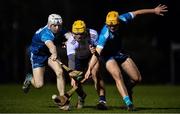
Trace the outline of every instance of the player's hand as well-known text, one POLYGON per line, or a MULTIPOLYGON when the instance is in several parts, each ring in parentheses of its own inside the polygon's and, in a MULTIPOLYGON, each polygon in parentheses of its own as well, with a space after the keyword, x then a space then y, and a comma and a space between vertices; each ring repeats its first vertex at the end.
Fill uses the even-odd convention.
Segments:
POLYGON ((155 10, 155 14, 157 15, 164 16, 164 14, 163 13, 168 11, 167 8, 167 7, 168 6, 164 5, 159 4, 154 10, 155 10))
POLYGON ((89 45, 89 48, 92 54, 93 54, 97 51, 96 50, 95 46, 91 45, 89 45))
POLYGON ((91 71, 88 69, 85 74, 84 79, 80 82, 83 83, 88 79, 91 78, 91 71))
POLYGON ((60 47, 65 48, 67 47, 66 44, 68 42, 62 42, 62 46, 60 47))
POLYGON ((71 86, 73 86, 73 87, 77 85, 75 80, 72 78, 71 79, 71 86))
POLYGON ((57 54, 52 54, 50 57, 51 60, 56 61, 57 59, 57 54))

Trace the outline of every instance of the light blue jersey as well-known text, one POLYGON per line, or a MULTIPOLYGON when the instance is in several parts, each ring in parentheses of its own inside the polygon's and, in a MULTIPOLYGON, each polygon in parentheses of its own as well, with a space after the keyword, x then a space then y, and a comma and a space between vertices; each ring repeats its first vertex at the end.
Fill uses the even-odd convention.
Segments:
POLYGON ((30 48, 30 52, 34 54, 40 54, 40 55, 44 54, 44 55, 48 54, 48 50, 49 51, 46 45, 45 46, 45 42, 49 40, 52 41, 53 41, 55 37, 51 30, 47 27, 49 26, 44 26, 46 27, 41 28, 38 30, 37 30, 32 39, 32 42, 30 48))
MULTIPOLYGON (((100 34, 99 37, 98 43, 97 46, 99 48, 103 48, 102 55, 108 55, 106 56, 114 55, 121 50, 121 36, 120 32, 121 32, 120 30, 122 29, 117 30, 119 31, 113 32, 112 32, 109 30, 107 25, 105 25, 102 29, 100 34)), ((130 12, 123 14, 119 16, 119 19, 125 23, 127 23, 134 18, 133 14, 130 12)))
MULTIPOLYGON (((101 56, 102 56, 105 61, 106 61, 112 58, 117 59, 119 61, 123 62, 128 56, 122 53, 122 48, 121 43, 122 41, 121 36, 122 38, 121 33, 123 31, 120 31, 124 28, 120 29, 116 30, 118 31, 112 32, 110 31, 107 25, 105 25, 102 29, 100 34, 99 37, 98 43, 97 46, 98 48, 102 48, 101 56)), ((133 20, 134 16, 131 12, 130 12, 123 14, 119 16, 120 21, 124 22, 126 25, 129 21, 133 20)), ((121 22, 119 26, 121 27, 121 22)))
MULTIPOLYGON (((32 39, 31 45, 30 45, 29 49, 31 61, 32 67, 35 68, 45 66, 45 65, 47 62, 48 58, 50 55, 49 49, 48 48, 45 43, 48 41, 50 41, 54 42, 56 38, 53 33, 48 27, 47 24, 45 27, 41 28, 38 30, 37 30, 32 39)), ((65 32, 61 31, 60 31, 64 36, 65 32)))

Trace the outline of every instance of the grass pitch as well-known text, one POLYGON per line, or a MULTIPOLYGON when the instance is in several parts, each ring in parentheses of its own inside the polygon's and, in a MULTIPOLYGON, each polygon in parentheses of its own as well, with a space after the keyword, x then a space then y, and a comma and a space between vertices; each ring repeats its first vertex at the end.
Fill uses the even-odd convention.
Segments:
MULTIPOLYGON (((0 87, 0 113, 66 113, 68 112, 66 111, 59 110, 55 104, 53 103, 51 98, 52 94, 56 94, 57 93, 56 86, 55 84, 48 84, 43 87, 45 88, 39 89, 35 89, 31 87, 30 91, 28 94, 24 94, 21 89, 22 85, 16 84, 1 84, 0 87)), ((132 113, 135 113, 180 113, 180 86, 160 85, 139 85, 134 88, 134 103, 137 109, 138 110, 132 113)), ((117 91, 117 90, 114 84, 110 85, 106 85, 106 92, 107 96, 108 110, 105 111, 97 110, 95 106, 98 102, 98 97, 93 85, 91 84, 85 84, 84 89, 88 95, 85 102, 85 106, 84 108, 79 110, 75 108, 77 97, 76 93, 72 96, 71 101, 71 110, 67 113, 131 113, 125 110, 120 109, 120 106, 123 105, 123 102, 117 91)), ((69 87, 68 85, 67 90, 69 87)))

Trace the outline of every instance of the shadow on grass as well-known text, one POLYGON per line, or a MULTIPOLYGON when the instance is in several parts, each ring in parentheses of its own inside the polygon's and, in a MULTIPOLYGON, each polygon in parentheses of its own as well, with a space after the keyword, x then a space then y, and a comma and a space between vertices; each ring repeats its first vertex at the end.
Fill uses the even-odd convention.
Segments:
POLYGON ((174 109, 172 110, 176 109, 180 111, 180 108, 176 108, 172 107, 173 108, 169 107, 161 108, 156 107, 158 108, 154 107, 137 107, 137 110, 169 110, 174 109))
MULTIPOLYGON (((88 105, 90 106, 85 106, 82 108, 87 109, 97 109, 96 106, 92 106, 88 105)), ((51 108, 57 108, 59 106, 53 105, 51 105, 47 107, 51 108)), ((76 106, 71 106, 72 108, 76 108, 76 106)))
MULTIPOLYGON (((165 108, 161 107, 162 108, 156 107, 136 107, 134 111, 132 112, 137 111, 138 111, 142 112, 140 111, 145 112, 149 110, 150 111, 158 112, 156 111, 164 110, 165 113, 167 111, 168 112, 173 110, 173 112, 180 112, 180 106, 179 108, 169 107, 163 107, 165 108)), ((108 106, 108 110, 106 111, 113 111, 118 110, 116 111, 120 110, 124 111, 128 110, 124 107, 116 106, 108 106)), ((87 105, 82 108, 86 110, 89 109, 87 110, 91 109, 92 111, 97 110, 95 111, 100 111, 100 110, 96 108, 96 104, 95 106, 89 105, 87 105)), ((57 108, 57 106, 53 105, 47 107, 51 108, 57 108)), ((74 106, 72 106, 72 109, 76 109, 76 107, 74 106)))
MULTIPOLYGON (((177 107, 178 108, 170 107, 163 107, 165 108, 161 107, 162 108, 156 107, 135 107, 135 111, 139 111, 150 110, 179 110, 180 112, 180 106, 179 108, 177 107)), ((126 110, 126 107, 124 106, 121 107, 117 106, 109 106, 108 108, 109 110, 114 109, 119 109, 126 110)))

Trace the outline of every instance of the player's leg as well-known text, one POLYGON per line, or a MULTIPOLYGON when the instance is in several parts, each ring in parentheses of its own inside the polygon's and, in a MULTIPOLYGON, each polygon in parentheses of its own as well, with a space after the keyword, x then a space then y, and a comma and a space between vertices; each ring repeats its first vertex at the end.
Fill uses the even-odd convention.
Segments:
MULTIPOLYGON (((48 59, 48 65, 52 68, 56 75, 57 81, 57 87, 59 94, 59 96, 63 96, 65 93, 65 84, 63 70, 61 66, 58 61, 60 60, 58 60, 54 61, 50 59, 48 59)), ((64 110, 69 110, 70 109, 70 105, 69 102, 70 104, 69 99, 64 106, 62 106, 58 105, 59 109, 64 110)))
POLYGON ((99 103, 97 105, 97 109, 103 110, 107 110, 106 100, 105 93, 104 80, 103 82, 102 76, 100 71, 100 67, 99 63, 96 63, 92 70, 92 78, 94 82, 95 88, 98 94, 99 98, 99 103))
POLYGON ((30 74, 27 74, 22 88, 25 93, 27 93, 29 91, 31 83, 35 88, 39 88, 43 86, 44 82, 44 76, 45 68, 45 64, 47 60, 47 56, 44 56, 34 55, 32 52, 30 57, 31 57, 32 70, 33 68, 32 72, 34 73, 30 74))
POLYGON ((124 82, 121 72, 121 71, 117 63, 114 59, 111 59, 106 62, 106 67, 109 72, 112 76, 115 81, 117 89, 118 89, 120 95, 122 96, 125 103, 127 107, 131 107, 132 105, 132 103, 130 99, 125 85, 124 82))
POLYGON ((44 83, 44 77, 45 67, 37 67, 39 68, 34 68, 33 71, 33 76, 31 82, 31 83, 35 88, 39 88, 43 87, 44 83))
MULTIPOLYGON (((84 101, 86 97, 86 93, 84 92, 81 84, 79 83, 78 85, 77 81, 76 83, 74 79, 71 79, 71 86, 78 86, 77 90, 76 88, 76 93, 78 94, 77 109, 79 109, 83 108, 84 104, 84 101)), ((81 64, 80 60, 76 59, 74 52, 73 54, 68 55, 68 67, 74 70, 83 70, 81 68, 81 64)))
POLYGON ((76 91, 78 95, 77 108, 78 109, 80 109, 84 107, 85 99, 87 95, 86 94, 83 89, 81 84, 78 84, 78 87, 76 91))
POLYGON ((61 65, 56 61, 60 61, 58 60, 54 61, 50 59, 48 59, 48 64, 52 69, 55 73, 56 74, 57 82, 57 88, 60 96, 63 96, 65 93, 65 84, 63 72, 61 65))
POLYGON ((126 61, 124 61, 121 65, 123 69, 128 75, 130 80, 127 80, 126 82, 126 86, 128 90, 129 96, 130 94, 131 102, 132 100, 132 90, 135 85, 140 82, 142 78, 141 79, 141 75, 137 67, 131 58, 127 58, 126 61))
POLYGON ((131 58, 127 58, 125 62, 122 63, 122 67, 127 74, 129 75, 132 80, 132 81, 136 82, 140 82, 142 79, 141 75, 136 65, 132 59, 131 58))
MULTIPOLYGON (((76 91, 78 95, 77 108, 78 109, 79 109, 83 108, 85 103, 85 99, 87 95, 84 91, 81 83, 78 83, 78 87, 76 91)), ((83 70, 87 67, 88 63, 88 59, 81 59, 75 58, 75 69, 81 71, 85 71, 83 70)), ((70 67, 72 68, 71 65, 70 67)))
POLYGON ((45 67, 37 67, 39 68, 34 68, 33 71, 33 75, 31 74, 27 74, 25 80, 23 84, 23 87, 22 88, 25 93, 27 93, 29 91, 31 83, 35 88, 41 88, 44 84, 44 75, 45 67))

